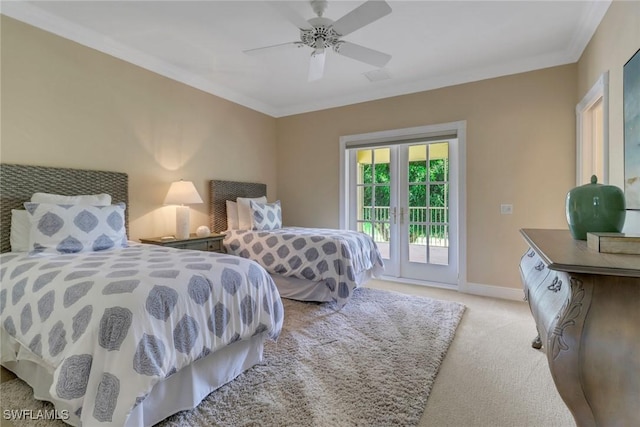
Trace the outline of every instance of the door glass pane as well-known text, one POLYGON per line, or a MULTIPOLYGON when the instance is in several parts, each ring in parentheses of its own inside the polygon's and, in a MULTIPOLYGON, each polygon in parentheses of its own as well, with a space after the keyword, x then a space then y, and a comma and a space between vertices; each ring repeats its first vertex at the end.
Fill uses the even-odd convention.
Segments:
POLYGON ((416 263, 428 263, 427 252, 428 247, 427 244, 427 226, 423 224, 409 224, 409 231, 408 241, 409 245, 409 261, 416 263))
POLYGON ((388 163, 382 164, 377 164, 376 162, 375 167, 375 174, 374 178, 376 183, 389 183, 390 179, 390 166, 388 163))
POLYGON ((419 145, 413 145, 408 147, 408 183, 409 187, 408 196, 408 210, 407 215, 409 223, 408 228, 409 261, 423 263, 427 262, 425 240, 426 242, 427 229, 426 225, 427 215, 427 186, 421 184, 427 182, 428 178, 427 159, 427 144, 421 144, 419 145))
MULTIPOLYGON (((373 150, 374 161, 372 162, 378 165, 386 165, 387 170, 387 172, 389 167, 390 161, 390 149, 388 148, 381 148, 373 150)), ((388 182, 388 179, 384 182, 388 182)))
POLYGON ((448 201, 448 183, 446 184, 434 184, 430 185, 429 198, 429 238, 428 242, 429 250, 429 263, 448 265, 449 229, 448 224, 449 220, 448 201))
POLYGON ((427 170, 426 159, 427 159, 426 155, 427 145, 415 145, 409 147, 409 160, 408 179, 410 183, 419 183, 426 182, 426 174, 427 170))
POLYGON ((387 223, 374 223, 374 240, 377 243, 388 243, 390 235, 390 225, 387 223))
POLYGON ((357 192, 357 220, 371 220, 372 200, 372 187, 368 186, 357 186, 356 190, 357 192))
POLYGON ((409 261, 415 263, 448 264, 448 142, 409 146, 408 184, 409 228, 408 232, 409 256, 409 261))
POLYGON ((357 150, 358 173, 356 187, 358 202, 358 210, 356 216, 358 223, 358 230, 370 235, 377 243, 383 259, 389 259, 390 221, 390 202, 391 179, 390 158, 391 150, 387 148, 378 148, 376 149, 357 150))
POLYGON ((429 208, 440 208, 441 212, 434 217, 430 217, 433 222, 435 218, 439 218, 438 222, 443 222, 442 220, 445 216, 442 212, 448 204, 448 193, 447 195, 448 184, 431 184, 429 187, 429 208))
POLYGON ((379 221, 389 221, 390 196, 390 186, 375 186, 375 199, 374 220, 379 221))
POLYGON ((429 181, 440 181, 438 182, 448 181, 449 170, 448 165, 449 165, 448 142, 438 143, 429 144, 429 181))
POLYGON ((374 240, 377 244, 383 259, 389 259, 390 253, 390 208, 391 210, 390 191, 391 172, 390 165, 390 148, 378 148, 373 151, 373 186, 372 218, 373 236, 374 240))
MULTIPOLYGON (((408 228, 409 261, 416 263, 428 263, 427 252, 427 235, 428 230, 427 223, 427 186, 420 184, 409 185, 409 200, 408 217, 409 221, 408 228)), ((424 181, 424 177, 426 174, 426 162, 416 162, 420 165, 414 169, 421 170, 422 176, 420 180, 424 181)))
POLYGON ((362 221, 358 221, 357 224, 357 231, 361 232, 373 237, 373 228, 371 223, 370 222, 362 221))
POLYGON ((357 182, 358 184, 369 183, 369 184, 373 182, 372 180, 373 172, 372 173, 373 150, 358 150, 356 155, 357 159, 358 167, 357 169, 358 173, 357 182))
POLYGON ((449 251, 448 253, 449 245, 448 234, 449 226, 440 224, 438 225, 430 225, 429 252, 429 263, 434 264, 448 265, 449 261, 449 251))
POLYGON ((408 213, 410 222, 425 222, 427 219, 426 213, 427 203, 427 186, 423 185, 409 185, 409 201, 408 199, 409 211, 408 213))

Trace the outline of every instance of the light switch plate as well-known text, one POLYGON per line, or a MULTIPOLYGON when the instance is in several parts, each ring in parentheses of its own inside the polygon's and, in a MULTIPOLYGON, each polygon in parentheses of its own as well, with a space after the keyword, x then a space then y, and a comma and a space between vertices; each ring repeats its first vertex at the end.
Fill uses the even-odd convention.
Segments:
POLYGON ((513 212, 513 205, 511 204, 501 204, 500 206, 500 210, 501 214, 512 214, 513 212))

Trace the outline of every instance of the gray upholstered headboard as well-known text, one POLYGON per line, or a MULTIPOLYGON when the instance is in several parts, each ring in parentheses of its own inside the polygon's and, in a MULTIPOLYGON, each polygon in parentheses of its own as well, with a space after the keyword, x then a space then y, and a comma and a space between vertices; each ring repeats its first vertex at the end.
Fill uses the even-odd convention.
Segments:
POLYGON ((125 219, 128 233, 128 174, 119 172, 99 171, 63 168, 9 164, 2 163, 0 167, 0 252, 4 253, 10 251, 10 235, 11 209, 24 209, 23 203, 30 200, 32 193, 41 192, 68 195, 93 194, 106 193, 112 195, 112 203, 126 202, 125 219))
POLYGON ((239 197, 252 197, 250 198, 265 196, 267 191, 266 184, 216 180, 210 181, 210 201, 209 218, 212 231, 218 233, 227 230, 226 203, 227 200, 235 201, 239 197))

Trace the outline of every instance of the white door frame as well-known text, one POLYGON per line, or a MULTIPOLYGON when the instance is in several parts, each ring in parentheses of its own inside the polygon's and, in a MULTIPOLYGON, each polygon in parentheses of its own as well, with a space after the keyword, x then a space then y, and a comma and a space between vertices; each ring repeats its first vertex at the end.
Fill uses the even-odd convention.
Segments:
POLYGON ((348 172, 350 166, 347 151, 347 145, 360 143, 364 145, 412 139, 435 136, 439 134, 445 135, 455 133, 458 140, 457 160, 458 167, 456 172, 459 185, 458 192, 458 213, 456 226, 458 230, 457 254, 458 264, 458 273, 457 290, 467 292, 466 254, 466 120, 454 122, 375 132, 342 136, 339 138, 340 172, 340 203, 339 220, 340 228, 344 229, 348 227, 350 207, 348 172))
POLYGON ((593 132, 594 125, 593 121, 592 108, 597 102, 601 100, 603 109, 601 127, 602 135, 600 135, 602 143, 602 158, 598 159, 603 171, 603 176, 598 176, 598 182, 604 184, 608 184, 609 180, 609 145, 608 141, 609 135, 609 72, 605 71, 598 79, 594 85, 587 93, 576 107, 576 185, 579 186, 588 183, 583 175, 589 176, 595 173, 593 169, 593 159, 597 137, 593 132), (588 157, 591 166, 585 168, 585 162, 588 157))

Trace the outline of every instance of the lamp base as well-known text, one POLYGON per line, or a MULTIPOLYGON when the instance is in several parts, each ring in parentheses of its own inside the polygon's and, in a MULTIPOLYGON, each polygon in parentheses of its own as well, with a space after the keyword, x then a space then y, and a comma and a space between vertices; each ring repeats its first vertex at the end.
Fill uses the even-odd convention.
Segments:
POLYGON ((190 208, 187 206, 176 206, 176 239, 186 239, 189 237, 190 223, 190 208))

